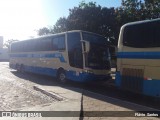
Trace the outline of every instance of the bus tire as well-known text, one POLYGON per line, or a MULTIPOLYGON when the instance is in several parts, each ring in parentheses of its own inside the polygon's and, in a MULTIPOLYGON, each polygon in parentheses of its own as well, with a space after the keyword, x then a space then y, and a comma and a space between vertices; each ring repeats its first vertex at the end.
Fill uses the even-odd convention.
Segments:
POLYGON ((57 77, 58 81, 62 83, 66 83, 67 82, 66 75, 64 70, 59 70, 57 77))

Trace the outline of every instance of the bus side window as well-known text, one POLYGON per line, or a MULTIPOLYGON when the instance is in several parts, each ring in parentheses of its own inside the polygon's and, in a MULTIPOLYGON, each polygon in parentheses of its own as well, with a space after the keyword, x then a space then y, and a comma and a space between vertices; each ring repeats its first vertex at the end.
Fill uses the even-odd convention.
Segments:
POLYGON ((58 50, 58 38, 53 38, 53 50, 58 50))
POLYGON ((34 42, 35 45, 33 46, 35 47, 34 51, 51 51, 52 49, 52 45, 51 38, 44 38, 40 40, 34 42))
POLYGON ((26 42, 24 42, 23 45, 24 49, 23 47, 23 52, 26 52, 26 48, 27 48, 26 42))
POLYGON ((36 47, 37 52, 38 51, 41 51, 41 41, 39 40, 37 40, 36 44, 37 42, 36 47))
POLYGON ((17 43, 14 43, 12 46, 13 52, 16 52, 17 50, 17 43))
POLYGON ((52 42, 53 46, 53 50, 65 50, 65 36, 63 35, 61 36, 57 36, 52 39, 53 41, 52 42))
POLYGON ((160 47, 160 21, 156 21, 158 22, 154 23, 154 35, 153 33, 154 38, 154 42, 155 46, 160 47))
POLYGON ((64 50, 65 48, 65 38, 66 37, 62 36, 60 38, 59 36, 58 47, 59 50, 64 50))
POLYGON ((17 42, 15 49, 16 52, 18 52, 19 48, 19 44, 17 42))

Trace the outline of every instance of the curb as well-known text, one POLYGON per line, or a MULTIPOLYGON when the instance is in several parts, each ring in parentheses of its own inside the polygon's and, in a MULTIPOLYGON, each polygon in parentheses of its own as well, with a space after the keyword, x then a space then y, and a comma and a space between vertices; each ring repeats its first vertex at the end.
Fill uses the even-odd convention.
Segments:
POLYGON ((38 86, 33 86, 33 88, 34 90, 39 91, 44 94, 53 98, 59 101, 65 100, 60 96, 51 92, 47 91, 43 89, 38 86))

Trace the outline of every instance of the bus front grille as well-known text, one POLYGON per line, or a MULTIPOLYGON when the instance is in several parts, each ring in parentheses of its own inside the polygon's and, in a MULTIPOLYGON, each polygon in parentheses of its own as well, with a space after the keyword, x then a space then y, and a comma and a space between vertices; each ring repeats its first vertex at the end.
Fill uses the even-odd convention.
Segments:
POLYGON ((128 90, 133 92, 142 93, 143 81, 143 76, 144 72, 143 69, 135 69, 127 68, 123 68, 122 75, 122 83, 121 85, 122 89, 128 90))

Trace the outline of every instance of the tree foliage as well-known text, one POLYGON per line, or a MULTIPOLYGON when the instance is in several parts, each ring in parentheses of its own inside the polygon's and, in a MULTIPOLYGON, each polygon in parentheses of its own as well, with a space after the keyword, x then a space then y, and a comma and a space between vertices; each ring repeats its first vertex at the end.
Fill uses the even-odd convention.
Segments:
POLYGON ((106 37, 112 37, 113 35, 113 33, 112 28, 114 24, 113 24, 115 19, 114 12, 115 11, 114 8, 109 8, 103 7, 103 9, 100 5, 96 5, 96 3, 90 2, 87 4, 83 2, 78 6, 80 7, 74 7, 74 8, 69 10, 70 12, 70 13, 67 19, 68 19, 68 26, 67 26, 69 29, 70 30, 78 29, 83 30, 94 32, 102 35, 106 37))
POLYGON ((122 0, 122 5, 116 9, 116 13, 117 19, 119 23, 119 24, 123 24, 129 22, 137 21, 141 20, 150 19, 159 18, 160 16, 160 0, 144 0, 142 3, 142 0, 122 0))
POLYGON ((45 29, 43 28, 38 31, 38 35, 44 35, 50 33, 57 33, 66 31, 71 30, 83 30, 97 33, 102 35, 108 38, 114 37, 113 27, 115 22, 115 13, 114 15, 115 9, 113 8, 108 8, 99 6, 101 5, 96 5, 96 3, 94 2, 85 3, 83 0, 79 5, 78 7, 75 7, 71 9, 69 9, 69 15, 67 18, 63 17, 57 20, 56 24, 54 25, 50 31, 49 30, 45 28, 45 29))
POLYGON ((68 19, 64 18, 66 17, 62 17, 58 19, 55 25, 54 24, 52 31, 51 29, 51 33, 57 33, 64 32, 68 30, 69 30, 68 19))
POLYGON ((76 30, 78 29, 97 33, 102 35, 109 39, 112 43, 113 45, 117 45, 118 38, 120 30, 120 27, 124 24, 130 22, 148 19, 160 18, 160 0, 122 0, 121 6, 116 8, 111 7, 113 8, 102 7, 94 2, 85 3, 85 1, 81 2, 78 7, 76 7, 69 9, 69 16, 65 18, 66 17, 62 17, 58 19, 55 25, 51 28, 44 27, 44 28, 38 30, 38 35, 43 35, 53 33, 57 33, 72 30, 76 30))
POLYGON ((114 30, 116 34, 115 36, 116 40, 115 45, 117 45, 118 38, 120 30, 120 27, 126 23, 131 22, 143 20, 145 20, 159 18, 160 18, 160 0, 142 0, 144 1, 140 0, 122 0, 121 6, 117 8, 116 8, 115 12, 116 16, 116 25, 114 30))
POLYGON ((49 28, 45 27, 42 28, 41 27, 38 31, 38 34, 39 36, 46 35, 51 33, 51 30, 49 28))

